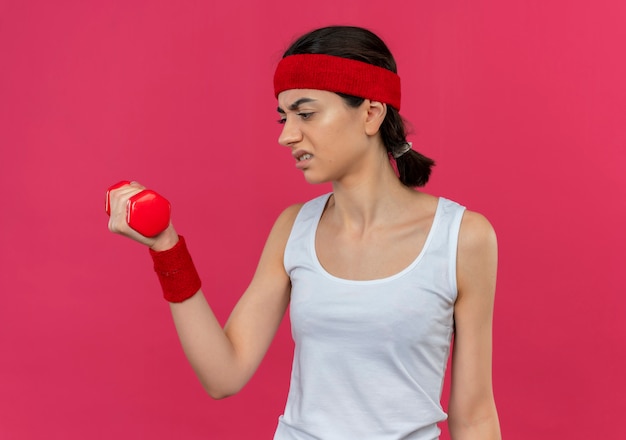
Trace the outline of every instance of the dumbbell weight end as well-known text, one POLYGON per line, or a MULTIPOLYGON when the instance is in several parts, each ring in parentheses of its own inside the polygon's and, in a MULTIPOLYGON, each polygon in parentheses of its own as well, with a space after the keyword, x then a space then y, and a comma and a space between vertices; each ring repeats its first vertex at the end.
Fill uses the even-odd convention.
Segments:
MULTIPOLYGON (((167 228, 170 222, 171 206, 169 202, 163 197, 157 193, 151 190, 144 190, 139 193, 134 195, 128 200, 126 210, 126 221, 131 228, 143 235, 147 237, 153 237, 159 234, 167 228)), ((110 191, 121 187, 130 183, 129 181, 122 181, 108 188, 107 193, 105 210, 110 216, 110 191)))

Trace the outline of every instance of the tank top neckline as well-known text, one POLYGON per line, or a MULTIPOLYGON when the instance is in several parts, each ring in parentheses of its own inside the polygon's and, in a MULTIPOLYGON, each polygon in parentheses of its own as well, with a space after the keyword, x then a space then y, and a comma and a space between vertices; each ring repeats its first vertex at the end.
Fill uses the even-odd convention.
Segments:
POLYGON ((334 281, 347 284, 360 285, 377 284, 391 281, 401 277, 413 270, 422 259, 433 238, 442 214, 443 198, 438 197, 437 205, 433 220, 422 248, 414 260, 408 266, 396 273, 386 277, 369 280, 355 280, 339 277, 332 274, 326 270, 319 260, 317 253, 315 241, 320 220, 330 197, 333 193, 331 192, 319 197, 319 201, 321 206, 316 214, 309 238, 310 248, 313 263, 320 272, 326 277, 334 281))

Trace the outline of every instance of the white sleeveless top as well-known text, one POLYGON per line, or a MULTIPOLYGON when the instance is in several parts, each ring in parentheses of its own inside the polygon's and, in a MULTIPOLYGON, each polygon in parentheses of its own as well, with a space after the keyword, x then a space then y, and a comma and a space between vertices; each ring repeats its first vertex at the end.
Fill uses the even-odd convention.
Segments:
POLYGON ((284 264, 292 282, 290 313, 295 349, 289 394, 284 414, 280 417, 274 440, 345 440, 356 439, 361 440, 438 439, 440 432, 437 423, 446 420, 447 416, 439 403, 453 329, 453 312, 457 293, 456 278, 456 262, 458 235, 462 216, 465 208, 452 201, 440 198, 432 226, 422 251, 408 267, 393 276, 375 280, 355 281, 338 278, 328 273, 320 264, 315 251, 315 237, 318 224, 330 194, 326 194, 303 205, 296 219, 286 246, 284 264))

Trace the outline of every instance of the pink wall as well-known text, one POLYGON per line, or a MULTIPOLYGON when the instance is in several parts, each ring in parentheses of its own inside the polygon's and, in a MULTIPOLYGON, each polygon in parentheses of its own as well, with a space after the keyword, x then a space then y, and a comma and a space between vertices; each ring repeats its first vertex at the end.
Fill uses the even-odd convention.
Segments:
POLYGON ((218 403, 205 396, 184 358, 144 248, 108 233, 102 199, 107 186, 123 178, 137 179, 160 191, 173 202, 175 225, 186 235, 204 281, 206 295, 223 321, 248 282, 271 224, 283 207, 329 189, 307 186, 276 139, 279 132, 271 86, 273 67, 292 37, 317 26, 336 23, 364 25, 383 35, 396 55, 404 86, 403 113, 415 126, 414 145, 439 162, 427 191, 452 198, 488 215, 499 233, 501 256, 495 323, 494 382, 503 430, 507 440, 625 438, 626 428, 621 420, 626 403, 626 279, 626 80, 626 4, 623 0, 502 2, 494 0, 419 2, 412 1, 378 2, 322 0, 296 3, 248 1, 210 2, 145 1, 115 2, 4 0, 0 3, 0 290, 0 439, 131 439, 269 439, 285 402, 292 347, 286 322, 256 376, 240 395, 218 403))

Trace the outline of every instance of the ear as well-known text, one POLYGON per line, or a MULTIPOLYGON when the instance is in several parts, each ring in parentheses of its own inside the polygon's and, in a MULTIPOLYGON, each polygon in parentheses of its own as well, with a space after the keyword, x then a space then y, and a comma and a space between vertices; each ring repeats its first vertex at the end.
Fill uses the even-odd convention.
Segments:
POLYGON ((367 114, 365 122, 365 130, 367 135, 373 136, 377 134, 385 118, 387 111, 387 104, 377 101, 366 100, 366 104, 367 114))

